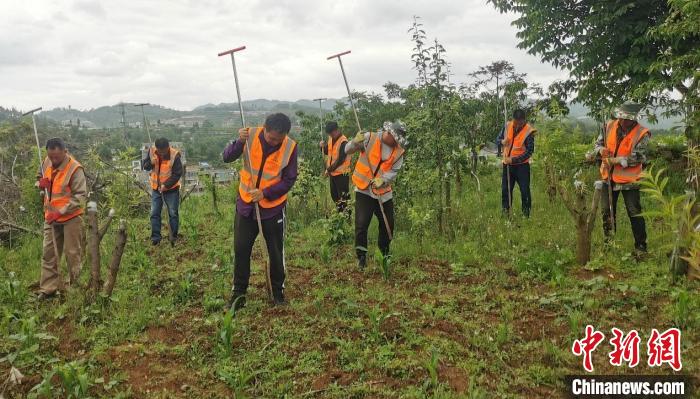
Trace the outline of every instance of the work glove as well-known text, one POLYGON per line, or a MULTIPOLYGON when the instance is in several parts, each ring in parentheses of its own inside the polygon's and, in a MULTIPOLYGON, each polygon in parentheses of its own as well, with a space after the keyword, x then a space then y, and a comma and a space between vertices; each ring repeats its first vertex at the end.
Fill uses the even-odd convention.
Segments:
POLYGON ((600 156, 603 158, 607 158, 611 156, 609 149, 605 148, 601 148, 599 151, 600 156))
POLYGON ((264 196, 262 191, 258 189, 254 189, 256 190, 251 191, 252 201, 256 203, 264 199, 264 196))
POLYGON ((61 215, 60 213, 56 212, 49 212, 45 219, 45 220, 47 224, 51 224, 57 220, 61 215))
POLYGON ((353 138, 352 142, 358 144, 359 144, 363 143, 365 139, 365 135, 361 131, 357 133, 357 135, 353 138))
POLYGON ((321 140, 319 143, 319 147, 321 148, 322 151, 326 146, 326 145, 325 141, 321 140))
POLYGON ((372 181, 372 186, 375 188, 379 188, 385 184, 385 182, 383 178, 381 177, 375 177, 372 181))
POLYGON ((610 165, 619 165, 623 167, 624 168, 626 168, 628 165, 627 159, 624 157, 615 157, 613 158, 608 158, 608 161, 610 165))
POLYGON ((512 157, 505 157, 503 161, 505 164, 510 165, 512 162, 512 157))
POLYGON ((45 177, 40 179, 38 185, 40 189, 50 189, 51 185, 51 180, 45 177))

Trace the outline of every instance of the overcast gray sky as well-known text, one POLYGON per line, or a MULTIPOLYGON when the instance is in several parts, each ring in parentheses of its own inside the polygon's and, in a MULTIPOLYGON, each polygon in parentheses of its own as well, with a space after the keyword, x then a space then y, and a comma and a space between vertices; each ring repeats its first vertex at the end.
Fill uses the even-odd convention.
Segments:
POLYGON ((411 83, 415 76, 410 60, 412 45, 408 31, 414 15, 420 15, 429 38, 438 38, 445 46, 455 82, 465 81, 467 73, 494 60, 506 59, 514 63, 518 71, 527 73, 531 80, 547 85, 565 74, 516 48, 515 29, 509 25, 514 15, 501 15, 484 0, 450 1, 390 1, 368 0, 346 1, 259 0, 239 1, 197 0, 129 1, 71 0, 0 1, 0 105, 20 108, 69 106, 82 109, 114 104, 120 101, 147 102, 185 110, 206 103, 235 102, 235 95, 230 58, 216 56, 218 52, 242 45, 249 47, 237 56, 243 99, 263 98, 285 100, 320 97, 343 97, 345 92, 337 61, 326 61, 326 56, 345 50, 353 51, 344 61, 352 89, 381 91, 381 84, 391 80, 403 85, 411 83))

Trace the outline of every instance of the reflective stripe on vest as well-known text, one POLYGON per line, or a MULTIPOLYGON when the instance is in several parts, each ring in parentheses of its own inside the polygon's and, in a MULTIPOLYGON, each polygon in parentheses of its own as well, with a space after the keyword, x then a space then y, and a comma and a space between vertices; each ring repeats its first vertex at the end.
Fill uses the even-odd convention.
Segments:
MULTIPOLYGON (((619 119, 608 123, 606 131, 606 146, 612 157, 629 157, 640 140, 649 133, 648 129, 638 123, 623 139, 618 146, 617 138, 617 134, 619 127, 619 119)), ((642 170, 642 164, 639 164, 625 168, 620 165, 613 165, 612 181, 619 184, 627 184, 639 181, 642 170)), ((608 180, 608 167, 606 163, 602 161, 600 169, 601 176, 604 180, 608 180)))
MULTIPOLYGON (((244 147, 243 152, 243 166, 240 171, 239 188, 239 195, 244 202, 252 203, 252 195, 249 193, 256 188, 262 190, 277 183, 281 180, 283 170, 288 164, 293 151, 296 146, 296 142, 287 135, 285 137, 278 150, 268 155, 263 166, 263 151, 261 141, 262 137, 265 128, 259 127, 250 129, 255 129, 255 133, 251 134, 244 147), (250 154, 250 160, 247 158, 250 154)), ((269 200, 264 198, 258 202, 261 207, 266 208, 271 208, 282 204, 288 198, 286 193, 278 198, 273 200, 269 200)))
MULTIPOLYGON (((527 123, 521 128, 521 133, 515 136, 516 132, 514 132, 514 122, 510 121, 506 126, 506 135, 505 133, 506 145, 511 150, 504 154, 509 157, 514 158, 524 155, 526 153, 525 140, 532 134, 534 129, 527 123)), ((518 164, 530 163, 528 158, 518 164)))
MULTIPOLYGON (((170 146, 169 151, 169 160, 161 159, 155 154, 155 150, 150 152, 150 158, 153 168, 151 171, 150 178, 151 188, 154 190, 158 190, 159 186, 163 185, 172 175, 172 165, 176 157, 180 152, 170 146)), ((180 183, 179 181, 167 191, 173 190, 180 187, 180 183)))
MULTIPOLYGON (((329 167, 334 164, 340 156, 340 148, 342 143, 348 142, 346 135, 341 135, 334 143, 332 139, 328 140, 327 149, 328 157, 326 166, 329 167)), ((349 156, 346 156, 344 160, 335 170, 330 173, 331 176, 336 176, 348 173, 350 169, 351 160, 349 156)))
POLYGON ((70 182, 73 175, 82 165, 70 156, 68 156, 68 161, 66 165, 63 169, 55 171, 50 160, 47 157, 42 164, 43 176, 51 181, 49 196, 45 196, 44 201, 45 210, 44 215, 47 220, 50 213, 58 213, 61 215, 55 222, 63 223, 83 213, 82 207, 70 213, 66 213, 70 204, 71 194, 70 182))
MULTIPOLYGON (((395 163, 404 154, 404 149, 398 144, 393 148, 389 158, 383 161, 381 160, 382 152, 382 142, 379 133, 370 132, 370 137, 365 150, 361 152, 356 164, 352 178, 354 185, 361 190, 366 190, 370 185, 371 180, 377 176, 390 171, 395 163)), ((393 190, 390 183, 388 183, 378 189, 372 187, 372 192, 378 195, 382 195, 393 190)))

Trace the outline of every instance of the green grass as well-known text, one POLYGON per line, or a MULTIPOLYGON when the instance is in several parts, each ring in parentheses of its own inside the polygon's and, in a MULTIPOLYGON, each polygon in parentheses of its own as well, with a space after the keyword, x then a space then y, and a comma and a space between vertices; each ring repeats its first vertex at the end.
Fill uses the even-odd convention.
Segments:
MULTIPOLYGON (((562 397, 563 375, 582 372, 581 361, 570 353, 571 344, 589 322, 608 335, 611 327, 639 330, 644 344, 651 329, 683 328, 683 364, 686 375, 700 372, 698 283, 682 281, 672 285, 654 221, 648 221, 651 257, 641 264, 628 257, 632 243, 628 220, 621 218, 615 245, 604 248, 598 219, 590 270, 573 265, 574 226, 562 204, 550 204, 535 178, 532 219, 518 217, 519 194, 516 189, 516 216, 506 221, 500 213, 500 179, 495 172, 482 177, 483 192, 480 196, 468 182, 456 199, 448 223, 455 237, 448 241, 420 217, 421 210, 431 209, 428 200, 409 207, 399 191, 397 195, 397 224, 390 265, 383 269, 380 257, 369 257, 365 272, 356 270, 353 242, 339 232, 338 220, 328 224, 318 216, 332 213, 327 197, 313 203, 291 201, 286 246, 288 308, 269 308, 262 271, 263 247, 259 238, 254 250, 252 279, 246 308, 228 317, 222 307, 229 294, 232 277, 231 247, 234 200, 233 189, 220 190, 220 215, 216 215, 207 196, 188 199, 181 209, 183 242, 172 251, 167 245, 151 248, 147 215, 129 221, 129 239, 114 297, 86 306, 80 292, 71 292, 61 300, 37 304, 28 287, 38 279, 41 241, 31 237, 0 250, 0 371, 6 376, 12 364, 27 377, 24 383, 5 392, 8 397, 36 395, 83 397, 86 390, 90 397, 233 397, 413 398, 562 397)), ((594 353, 594 365, 599 373, 669 373, 668 369, 615 369, 606 364, 607 348, 594 353)), ((370 227, 369 251, 376 251, 377 220, 370 227)), ((103 251, 112 246, 112 236, 106 236, 103 251)))

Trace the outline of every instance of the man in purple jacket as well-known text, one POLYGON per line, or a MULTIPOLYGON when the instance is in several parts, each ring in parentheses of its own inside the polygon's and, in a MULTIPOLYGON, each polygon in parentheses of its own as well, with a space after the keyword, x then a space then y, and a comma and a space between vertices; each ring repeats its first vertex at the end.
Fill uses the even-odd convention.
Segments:
POLYGON ((236 212, 234 226, 234 275, 232 293, 227 307, 235 306, 237 310, 245 305, 245 297, 249 283, 250 271, 250 258, 255 240, 259 232, 255 206, 256 202, 259 207, 263 233, 269 256, 271 288, 275 305, 286 305, 284 293, 285 265, 284 254, 285 210, 287 194, 297 179, 297 152, 296 143, 288 135, 291 128, 291 120, 282 113, 268 115, 263 128, 243 128, 239 130, 239 138, 227 146, 223 153, 223 161, 227 163, 243 158, 243 165, 240 172, 239 193, 236 204, 236 212))

